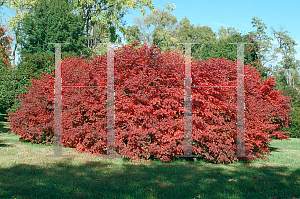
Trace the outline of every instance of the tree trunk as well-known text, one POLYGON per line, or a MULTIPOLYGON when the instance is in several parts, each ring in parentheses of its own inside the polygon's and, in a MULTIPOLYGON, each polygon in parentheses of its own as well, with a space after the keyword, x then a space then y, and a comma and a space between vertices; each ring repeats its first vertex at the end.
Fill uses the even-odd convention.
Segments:
POLYGON ((13 51, 13 55, 11 56, 13 56, 12 65, 12 69, 15 70, 15 66, 16 52, 17 44, 16 42, 15 47, 13 51))
POLYGON ((17 28, 15 32, 16 39, 14 40, 16 41, 15 46, 13 52, 13 56, 12 54, 13 58, 12 65, 12 69, 15 70, 16 62, 16 56, 17 44, 18 46, 17 40, 19 37, 20 22, 18 22, 17 28))
MULTIPOLYGON (((89 34, 88 32, 89 30, 89 22, 91 18, 91 7, 90 5, 87 9, 86 20, 86 36, 90 35, 89 34)), ((88 42, 87 47, 89 47, 89 39, 88 42)))
MULTIPOLYGON (((94 28, 95 22, 91 21, 91 29, 90 34, 91 38, 93 38, 94 32, 94 28)), ((96 10, 96 5, 94 5, 94 10, 96 10)), ((90 13, 91 15, 91 11, 90 9, 90 13)))
POLYGON ((290 87, 290 74, 289 69, 287 75, 288 73, 288 84, 290 87))
POLYGON ((17 44, 18 46, 17 40, 18 36, 16 34, 16 38, 15 42, 16 40, 15 46, 13 52, 13 59, 12 66, 13 70, 15 70, 16 62, 16 56, 17 44))
POLYGON ((288 72, 286 68, 285 72, 286 80, 287 86, 288 84, 288 72))

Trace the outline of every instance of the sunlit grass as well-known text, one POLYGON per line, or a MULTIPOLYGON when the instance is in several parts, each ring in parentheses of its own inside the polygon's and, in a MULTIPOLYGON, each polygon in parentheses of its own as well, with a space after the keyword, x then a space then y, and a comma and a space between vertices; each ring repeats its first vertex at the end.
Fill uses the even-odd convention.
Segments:
POLYGON ((7 133, 6 123, 1 122, 0 127, 4 133, 0 134, 0 198, 128 198, 235 198, 300 198, 300 138, 291 138, 291 141, 281 140, 274 140, 270 146, 272 156, 268 156, 270 161, 259 160, 252 163, 244 163, 240 162, 227 165, 218 165, 204 162, 200 160, 188 161, 183 160, 170 163, 163 163, 156 161, 149 163, 133 163, 121 158, 111 159, 104 159, 97 156, 85 153, 80 153, 71 148, 63 148, 63 155, 72 155, 68 158, 50 158, 45 156, 54 154, 53 146, 40 145, 22 142, 18 142, 19 135, 7 133))

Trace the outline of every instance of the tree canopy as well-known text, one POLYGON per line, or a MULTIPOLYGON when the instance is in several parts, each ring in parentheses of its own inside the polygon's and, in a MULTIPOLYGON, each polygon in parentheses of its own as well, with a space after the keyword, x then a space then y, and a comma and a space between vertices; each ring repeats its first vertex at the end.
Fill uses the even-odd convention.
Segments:
MULTIPOLYGON (((96 39, 101 42, 106 42, 107 36, 111 41, 115 42, 119 37, 116 33, 117 30, 124 31, 123 28, 124 24, 122 22, 123 16, 131 10, 129 9, 139 9, 142 14, 145 15, 145 7, 149 8, 155 13, 154 5, 151 0, 117 0, 119 1, 111 0, 97 0, 93 1, 89 0, 68 0, 67 2, 71 5, 72 9, 72 13, 77 14, 84 22, 85 36, 90 40, 96 39), (104 32, 107 34, 96 34, 100 32, 104 32)), ((9 18, 9 26, 16 36, 17 39, 19 35, 19 29, 22 24, 25 17, 34 10, 35 3, 39 1, 35 0, 24 0, 20 1, 10 0, 6 0, 3 5, 9 8, 15 12, 15 16, 9 18)), ((13 53, 14 61, 15 63, 15 55, 18 42, 16 42, 15 47, 13 53)), ((86 41, 86 47, 90 47, 86 41)))
POLYGON ((21 56, 27 53, 43 53, 47 51, 54 52, 55 46, 47 43, 65 43, 67 42, 71 44, 66 45, 62 45, 62 50, 67 52, 71 51, 76 52, 80 52, 85 48, 84 44, 86 39, 82 32, 83 28, 83 22, 81 18, 71 12, 73 9, 67 0, 54 0, 50 1, 46 0, 39 0, 33 8, 32 12, 28 14, 24 17, 22 26, 20 29, 20 36, 17 41, 21 46, 21 48, 19 48, 21 56))

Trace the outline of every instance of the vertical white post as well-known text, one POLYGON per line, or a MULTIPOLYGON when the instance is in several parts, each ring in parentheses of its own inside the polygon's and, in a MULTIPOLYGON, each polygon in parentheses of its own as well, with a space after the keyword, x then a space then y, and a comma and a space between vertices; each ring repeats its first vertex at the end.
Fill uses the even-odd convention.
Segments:
POLYGON ((194 155, 192 154, 193 150, 192 145, 192 104, 191 85, 192 81, 191 68, 191 44, 198 44, 196 43, 184 43, 185 45, 185 83, 184 81, 185 88, 184 109, 184 155, 177 155, 174 157, 184 157, 188 158, 195 157, 201 157, 201 155, 194 155))
POLYGON ((232 44, 237 44, 237 142, 236 140, 237 146, 237 154, 232 157, 244 158, 248 157, 249 158, 254 156, 246 156, 245 151, 245 100, 244 95, 245 91, 244 82, 244 44, 246 43, 229 43, 232 44))
POLYGON ((54 102, 54 155, 46 155, 46 157, 70 157, 70 155, 62 155, 62 130, 63 132, 62 124, 62 97, 61 93, 62 89, 61 66, 61 44, 70 44, 68 43, 47 43, 50 44, 55 44, 55 76, 54 93, 55 97, 54 102))
POLYGON ((107 154, 110 158, 114 158, 115 156, 114 138, 115 134, 115 129, 114 100, 114 49, 112 49, 110 44, 108 44, 107 47, 108 52, 107 53, 107 103, 107 151, 108 149, 107 154))
POLYGON ((245 119, 244 114, 245 110, 244 93, 245 93, 244 86, 244 44, 242 43, 238 43, 237 46, 237 155, 240 156, 245 156, 245 119))
POLYGON ((185 47, 185 89, 184 108, 184 155, 188 156, 192 155, 192 112, 191 93, 191 79, 192 81, 191 74, 191 44, 186 42, 185 47))

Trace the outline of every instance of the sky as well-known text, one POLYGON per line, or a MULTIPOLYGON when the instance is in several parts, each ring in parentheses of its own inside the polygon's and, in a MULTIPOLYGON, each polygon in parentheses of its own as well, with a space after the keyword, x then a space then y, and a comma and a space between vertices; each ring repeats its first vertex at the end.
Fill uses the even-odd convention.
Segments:
MULTIPOLYGON (((189 19, 191 24, 203 26, 209 26, 216 33, 221 26, 228 27, 233 27, 243 33, 247 33, 256 30, 252 27, 251 20, 255 16, 262 20, 267 26, 266 32, 268 36, 272 36, 270 27, 272 27, 278 31, 280 26, 291 33, 288 34, 295 40, 298 45, 295 48, 297 52, 296 59, 300 60, 300 28, 299 24, 300 16, 300 0, 253 0, 195 0, 151 0, 156 8, 164 8, 164 6, 168 1, 171 5, 174 3, 176 7, 171 13, 177 17, 178 22, 185 17, 189 19)), ((143 17, 138 10, 131 10, 131 13, 126 15, 124 19, 126 22, 126 26, 132 26, 134 18, 137 17, 141 18, 143 17)), ((2 24, 8 24, 8 17, 14 16, 13 12, 5 7, 1 11, 4 15, 2 24)), ((146 14, 150 14, 150 9, 146 8, 146 14)), ((276 43, 275 39, 272 43, 276 43)), ((17 61, 19 56, 17 54, 17 61)))

